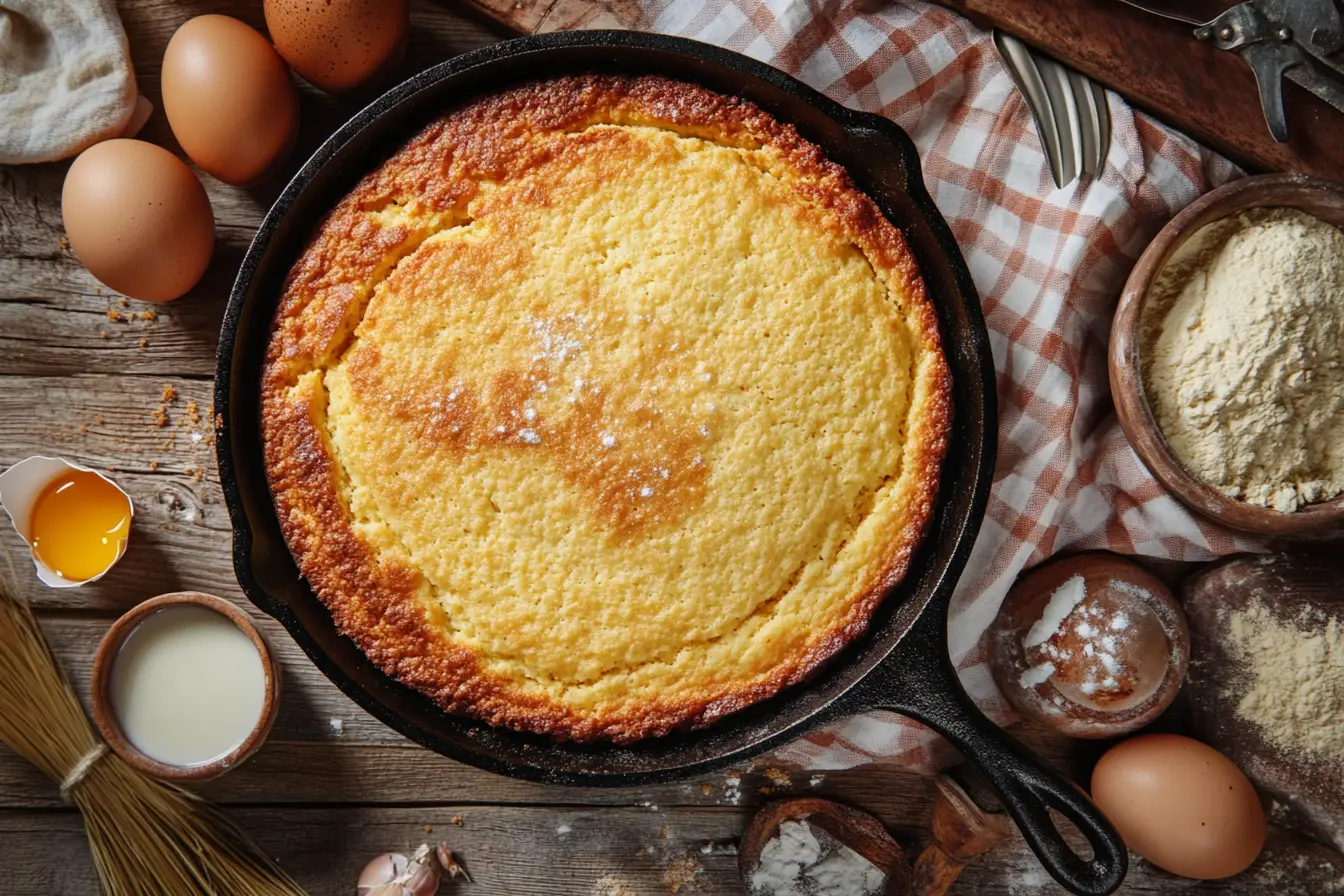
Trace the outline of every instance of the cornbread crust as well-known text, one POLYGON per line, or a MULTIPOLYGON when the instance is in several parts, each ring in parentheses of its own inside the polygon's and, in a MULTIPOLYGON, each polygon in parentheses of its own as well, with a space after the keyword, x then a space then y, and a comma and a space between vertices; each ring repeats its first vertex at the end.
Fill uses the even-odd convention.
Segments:
MULTIPOLYGON (((339 626, 384 671, 447 708, 499 725, 565 738, 624 742, 706 724, 802 681, 865 629, 884 594, 902 579, 932 516, 951 415, 950 376, 940 345, 934 312, 900 232, 821 150, 750 103, 658 77, 579 76, 529 84, 472 103, 434 122, 361 182, 323 220, 285 283, 262 376, 264 459, 283 533, 300 569, 339 626), (384 357, 374 336, 391 332, 378 301, 399 314, 422 305, 405 297, 465 250, 442 237, 448 231, 494 221, 480 280, 527 263, 526 234, 510 216, 519 204, 544 209, 586 171, 600 184, 682 151, 679 141, 692 140, 688 154, 725 146, 781 186, 801 227, 857 249, 897 310, 888 325, 909 341, 908 403, 896 468, 873 490, 861 492, 852 511, 854 533, 880 503, 880 554, 863 561, 861 574, 834 603, 791 616, 809 622, 741 645, 746 671, 736 676, 710 662, 676 667, 684 652, 704 646, 690 639, 679 651, 567 679, 499 671, 528 665, 527 653, 501 658, 472 647, 486 635, 458 636, 448 602, 383 521, 352 511, 352 500, 368 506, 367 488, 353 480, 338 443, 351 438, 330 415, 383 413, 378 423, 405 427, 405 440, 461 462, 492 452, 524 452, 513 429, 507 439, 472 429, 472 414, 507 413, 481 405, 442 416, 437 410, 459 392, 435 393, 436 411, 430 415, 413 382, 397 381, 397 358, 384 357), (639 670, 659 664, 671 670, 659 679, 639 680, 639 670), (771 638, 794 639, 772 654, 771 638), (507 201, 494 199, 503 185, 514 188, 507 201)), ((595 502, 591 509, 618 548, 677 526, 711 490, 714 459, 696 456, 666 476, 681 503, 653 512, 615 486, 602 460, 553 459, 595 502)), ((754 604, 744 624, 773 607, 804 574, 800 566, 784 591, 754 604)), ((497 405, 512 394, 498 382, 488 394, 497 405)), ((658 444, 681 446, 675 432, 658 444)))

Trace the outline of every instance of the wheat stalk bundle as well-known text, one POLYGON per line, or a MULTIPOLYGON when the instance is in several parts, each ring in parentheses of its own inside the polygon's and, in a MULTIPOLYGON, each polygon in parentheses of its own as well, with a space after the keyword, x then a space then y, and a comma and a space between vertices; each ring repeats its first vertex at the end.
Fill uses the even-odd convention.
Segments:
POLYGON ((0 740, 61 786, 62 795, 77 806, 83 815, 99 879, 107 896, 303 896, 304 891, 249 840, 245 833, 225 814, 189 792, 147 776, 125 764, 97 738, 71 686, 60 671, 30 608, 7 583, 0 579, 0 740))

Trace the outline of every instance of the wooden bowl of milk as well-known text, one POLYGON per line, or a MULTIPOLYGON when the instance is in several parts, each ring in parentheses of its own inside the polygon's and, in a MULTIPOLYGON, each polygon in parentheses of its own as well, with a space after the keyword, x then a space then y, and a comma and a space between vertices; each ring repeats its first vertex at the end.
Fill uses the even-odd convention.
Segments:
POLYGON ((109 746, 129 764, 156 778, 177 781, 202 781, 217 777, 249 758, 263 744, 272 726, 279 706, 280 675, 267 646, 248 617, 229 602, 201 592, 175 592, 144 601, 117 620, 102 639, 95 657, 92 685, 94 719, 109 746))

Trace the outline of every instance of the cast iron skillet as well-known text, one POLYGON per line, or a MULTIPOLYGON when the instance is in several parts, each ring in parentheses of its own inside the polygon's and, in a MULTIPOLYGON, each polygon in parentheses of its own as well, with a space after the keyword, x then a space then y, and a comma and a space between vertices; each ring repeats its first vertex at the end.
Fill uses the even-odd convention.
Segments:
POLYGON ((962 690, 948 657, 945 630, 949 599, 983 517, 994 465, 996 422, 994 369, 976 291, 950 231, 923 187, 916 149, 907 134, 883 118, 845 109, 797 80, 746 57, 694 41, 632 32, 574 32, 508 41, 457 57, 411 78, 356 115, 314 153, 266 215, 241 266, 222 325, 215 395, 219 473, 234 527, 234 563, 242 588, 256 605, 279 620, 316 665, 361 707, 417 743, 461 761, 502 774, 558 784, 637 785, 683 778, 745 761, 829 721, 882 707, 916 718, 942 734, 981 768, 1045 867, 1073 893, 1102 895, 1116 890, 1126 871, 1127 856, 1119 837, 1084 795, 981 715, 962 690), (377 670, 351 642, 338 634, 328 612, 301 578, 280 532, 263 469, 259 420, 259 371, 282 280, 320 217, 363 176, 430 119, 478 95, 538 77, 593 71, 662 74, 746 98, 798 129, 844 167, 906 234, 934 302, 953 373, 956 414, 934 524, 905 581, 886 598, 868 634, 837 657, 811 682, 700 730, 622 746, 561 743, 453 716, 377 670), (1065 844, 1047 814, 1047 806, 1067 816, 1088 839, 1096 856, 1085 862, 1065 844))

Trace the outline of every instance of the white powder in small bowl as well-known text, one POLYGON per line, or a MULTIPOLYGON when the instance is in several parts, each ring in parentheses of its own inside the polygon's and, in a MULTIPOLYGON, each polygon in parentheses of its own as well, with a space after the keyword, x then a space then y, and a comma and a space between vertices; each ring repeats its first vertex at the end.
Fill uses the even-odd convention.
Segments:
POLYGON ((804 820, 783 821, 774 837, 769 840, 762 849, 758 867, 750 876, 748 882, 752 892, 758 896, 877 896, 886 884, 885 874, 865 858, 824 832, 816 831, 804 820))

